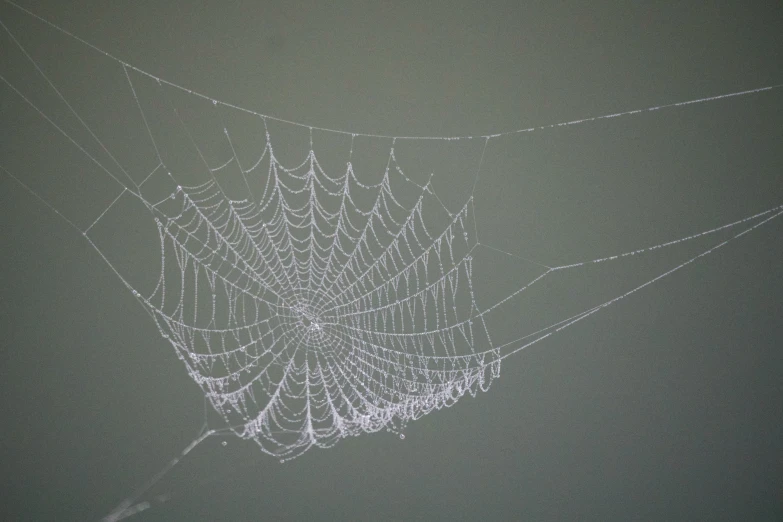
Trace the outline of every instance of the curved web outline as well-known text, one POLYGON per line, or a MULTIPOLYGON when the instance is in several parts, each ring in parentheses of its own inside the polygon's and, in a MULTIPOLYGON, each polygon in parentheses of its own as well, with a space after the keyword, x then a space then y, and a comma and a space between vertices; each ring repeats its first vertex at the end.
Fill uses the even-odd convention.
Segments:
POLYGON ((499 373, 501 360, 568 327, 684 267, 783 214, 783 205, 703 232, 626 253, 559 266, 544 266, 540 274, 492 305, 479 309, 472 282, 472 254, 478 247, 513 255, 478 240, 473 198, 488 142, 501 136, 576 124, 774 90, 778 85, 555 124, 482 136, 420 137, 354 133, 291 122, 216 100, 138 69, 19 6, 5 1, 120 64, 158 158, 158 165, 141 184, 135 182, 7 28, 0 24, 64 104, 116 165, 111 167, 101 163, 3 76, 1 80, 122 187, 120 192, 86 230, 78 226, 7 170, 3 171, 80 232, 146 309, 228 428, 210 429, 205 425, 195 440, 162 471, 108 515, 106 520, 120 520, 150 506, 135 501, 204 439, 228 431, 257 442, 261 450, 285 461, 299 456, 312 447, 330 448, 342 438, 387 429, 399 432, 407 422, 453 404, 466 393, 486 391, 499 373), (582 312, 502 345, 494 345, 484 317, 554 272, 623 259, 735 227, 742 227, 740 232, 634 288, 582 312), (265 142, 258 160, 248 169, 241 166, 228 131, 223 131, 234 156, 219 166, 210 166, 183 119, 182 126, 211 179, 196 186, 181 185, 167 169, 132 81, 131 72, 220 106, 261 117, 265 127, 265 142), (144 203, 157 225, 161 251, 159 279, 151 293, 142 296, 119 272, 88 235, 91 229, 126 194, 144 203), (397 140, 468 140, 476 138, 485 140, 471 194, 456 214, 445 207, 429 181, 420 185, 404 173, 394 155, 397 140), (310 147, 305 159, 293 168, 282 165, 275 155, 267 119, 310 129, 310 147), (362 183, 350 160, 355 138, 391 139, 387 164, 380 183, 362 183), (351 149, 344 173, 331 177, 318 162, 312 138, 312 130, 351 135, 351 149), (229 200, 215 175, 233 166, 239 170, 251 197, 243 200, 229 200), (144 198, 142 185, 154 175, 167 175, 177 188, 169 197, 155 203, 144 198), (392 179, 416 190, 418 198, 408 205, 394 194, 392 179), (263 193, 254 195, 247 180, 267 165, 263 193), (438 212, 448 217, 446 226, 433 230, 426 215, 438 212), (364 209, 353 197, 357 192, 374 193, 373 206, 364 209))

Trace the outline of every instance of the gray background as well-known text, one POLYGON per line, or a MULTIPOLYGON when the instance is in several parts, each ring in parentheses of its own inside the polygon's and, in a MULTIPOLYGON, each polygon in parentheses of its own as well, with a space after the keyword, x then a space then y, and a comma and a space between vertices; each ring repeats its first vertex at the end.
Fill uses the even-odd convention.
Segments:
MULTIPOLYGON (((408 425, 404 442, 389 433, 359 437, 282 465, 235 438, 207 440, 157 486, 171 498, 137 520, 719 520, 778 520, 783 518, 783 468, 781 223, 779 218, 584 322, 507 359, 491 391, 408 425)), ((340 3, 336 5, 237 2, 23 2, 31 10, 142 69, 229 102, 294 121, 351 131, 398 135, 482 135, 783 83, 782 8, 765 9, 740 2, 714 4, 577 2, 340 3)), ((200 392, 147 316, 81 236, 7 176, 0 176, 0 333, 2 509, 9 520, 83 520, 101 517, 192 441, 204 419, 200 392)), ((619 253, 707 230, 781 204, 783 96, 777 91, 543 131, 489 142, 476 197, 480 240, 544 264, 563 264, 619 253)), ((6 4, 0 4, 0 17, 129 171, 141 177, 155 165, 120 67, 6 4)), ((86 227, 118 193, 114 185, 7 87, 1 86, 0 163, 77 223, 86 227)), ((742 230, 738 228, 656 253, 583 271, 569 271, 526 299, 512 301, 493 321, 497 339, 511 339, 624 292, 742 230)), ((140 210, 118 204, 93 232, 124 271, 156 261, 157 243, 140 210)), ((3 33, 1 73, 81 143, 90 142, 3 33)), ((487 304, 541 272, 534 265, 484 251, 477 259, 478 285, 487 304)), ((457 207, 470 189, 480 149, 474 142, 436 158, 436 190, 457 207)), ((345 161, 345 149, 316 151, 336 166, 345 161)), ((155 87, 141 85, 144 95, 154 99, 155 87)))

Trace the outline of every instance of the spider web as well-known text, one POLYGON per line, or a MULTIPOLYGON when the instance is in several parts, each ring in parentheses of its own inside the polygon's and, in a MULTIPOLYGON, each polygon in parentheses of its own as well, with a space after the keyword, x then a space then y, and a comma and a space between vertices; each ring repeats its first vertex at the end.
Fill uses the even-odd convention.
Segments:
MULTIPOLYGON (((453 215, 442 206, 429 183, 420 185, 406 176, 396 163, 393 147, 380 183, 362 184, 349 161, 344 174, 332 177, 321 168, 312 148, 302 164, 288 169, 277 161, 269 134, 257 165, 241 171, 247 177, 263 172, 264 190, 256 200, 230 200, 215 179, 198 186, 179 187, 168 199, 150 206, 162 215, 157 219, 161 250, 161 275, 150 295, 137 294, 211 403, 240 437, 256 440, 264 451, 282 458, 294 457, 312 446, 328 447, 345 437, 384 429, 398 421, 403 423, 455 402, 461 395, 487 389, 499 370, 500 360, 475 299, 472 281, 472 248, 468 227, 470 201, 453 215), (411 205, 399 200, 391 187, 396 183, 410 184, 419 195, 411 205), (437 231, 427 224, 426 212, 446 213, 449 223, 437 231), (353 199, 359 191, 371 196, 372 206, 364 208, 353 199)), ((236 158, 210 171, 216 175, 233 164, 236 158)))
POLYGON ((474 276, 474 256, 481 250, 516 256, 479 240, 474 198, 488 144, 503 137, 772 90, 774 86, 498 134, 450 137, 385 136, 314 127, 275 118, 208 97, 134 67, 93 46, 119 69, 155 152, 155 167, 139 181, 122 168, 106 147, 2 21, 2 27, 110 161, 102 159, 70 129, 62 127, 16 85, 0 75, 0 79, 120 187, 116 196, 87 227, 73 221, 10 171, 4 171, 79 231, 142 305, 228 428, 204 429, 180 456, 106 518, 118 521, 150 506, 135 500, 208 436, 230 431, 241 438, 255 441, 261 450, 286 462, 313 447, 327 448, 348 437, 385 430, 401 434, 407 423, 491 387, 505 358, 576 323, 688 265, 782 214, 783 207, 772 208, 727 224, 632 251, 563 265, 539 265, 537 272, 488 305, 479 299, 474 276), (727 231, 730 235, 636 286, 550 325, 501 342, 494 339, 489 318, 533 287, 558 273, 644 254, 727 231), (143 205, 156 225, 160 266, 150 287, 132 282, 116 261, 110 260, 90 234, 127 198, 143 205), (428 145, 457 143, 475 152, 473 186, 457 208, 447 206, 425 173, 411 174, 398 157, 401 142, 428 145), (264 130, 255 161, 245 166, 225 125, 220 145, 209 151, 198 141, 174 96, 183 96, 207 105, 197 111, 219 110, 244 113, 260 121, 264 130), (174 166, 158 111, 161 107, 168 113, 191 152, 192 170, 174 166), (281 161, 275 148, 288 145, 270 130, 271 124, 308 133, 301 163, 281 161), (344 169, 324 168, 319 160, 318 138, 323 135, 348 140, 344 169), (358 168, 354 156, 359 141, 375 143, 386 157, 380 172, 358 168), (149 82, 157 92, 155 104, 142 98, 138 82, 149 82), (200 182, 187 183, 197 169, 200 182))

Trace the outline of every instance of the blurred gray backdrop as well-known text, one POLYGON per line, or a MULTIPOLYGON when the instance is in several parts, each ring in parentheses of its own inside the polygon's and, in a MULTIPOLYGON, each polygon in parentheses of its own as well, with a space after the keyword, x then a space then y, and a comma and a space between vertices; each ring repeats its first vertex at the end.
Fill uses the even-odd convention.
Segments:
MULTIPOLYGON (((408 425, 405 441, 386 433, 345 440, 329 451, 313 450, 285 466, 236 438, 206 440, 152 491, 169 499, 136 520, 769 520, 783 519, 783 339, 781 267, 783 218, 778 218, 608 309, 507 359, 491 391, 408 425)), ((486 134, 561 122, 783 83, 783 7, 774 3, 592 2, 349 2, 23 1, 19 3, 98 47, 150 73, 233 104, 284 119, 351 132, 414 136, 486 134)), ((193 440, 204 420, 203 399, 147 315, 83 237, 5 174, 0 176, 0 398, 3 519, 8 520, 93 520, 102 517, 193 440)), ((480 241, 542 264, 560 265, 634 250, 708 230, 783 204, 783 89, 490 140, 475 195, 480 241)), ((121 66, 6 3, 0 3, 0 18, 127 169, 141 177, 156 164, 121 66)), ((117 194, 116 186, 7 85, 0 86, 0 164, 73 220, 86 228, 117 194)), ((566 274, 503 308, 491 325, 499 340, 509 340, 625 292, 748 227, 738 227, 649 255, 566 274)), ((426 142, 400 144, 398 157, 419 180, 435 171, 435 188, 454 209, 463 204, 475 176, 483 142, 475 140, 428 150, 426 170, 415 162, 426 142)), ((153 225, 137 209, 119 205, 93 231, 119 267, 142 274, 160 258, 153 225)), ((4 31, 0 36, 0 73, 80 143, 90 139, 4 31)), ((477 285, 488 305, 541 272, 537 265, 486 251, 476 257, 477 285)), ((307 153, 300 131, 280 125, 272 134, 293 159, 307 153)), ((329 165, 344 165, 347 148, 325 146, 329 137, 314 133, 315 150, 329 165)), ((151 81, 135 77, 151 115, 161 95, 151 81)), ((205 141, 223 126, 209 115, 195 127, 205 141)), ((243 152, 252 157, 256 129, 248 122, 243 152)), ((208 115, 208 102, 192 111, 208 115)), ((176 103, 193 102, 180 92, 176 103)))

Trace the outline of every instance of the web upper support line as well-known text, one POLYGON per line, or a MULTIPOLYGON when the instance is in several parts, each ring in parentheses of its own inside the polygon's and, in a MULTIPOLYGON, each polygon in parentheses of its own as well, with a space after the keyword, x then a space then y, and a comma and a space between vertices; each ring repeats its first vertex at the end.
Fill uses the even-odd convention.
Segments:
POLYGON ((715 101, 727 98, 757 94, 783 88, 783 83, 769 85, 706 97, 701 97, 683 101, 660 104, 652 106, 573 120, 500 132, 476 135, 434 136, 397 136, 378 133, 364 133, 311 125, 269 115, 215 98, 158 76, 117 57, 41 16, 10 0, 3 0, 8 4, 112 60, 124 67, 166 85, 214 104, 274 121, 308 129, 355 137, 361 137, 402 140, 449 141, 491 138, 569 126, 666 109, 715 101))

